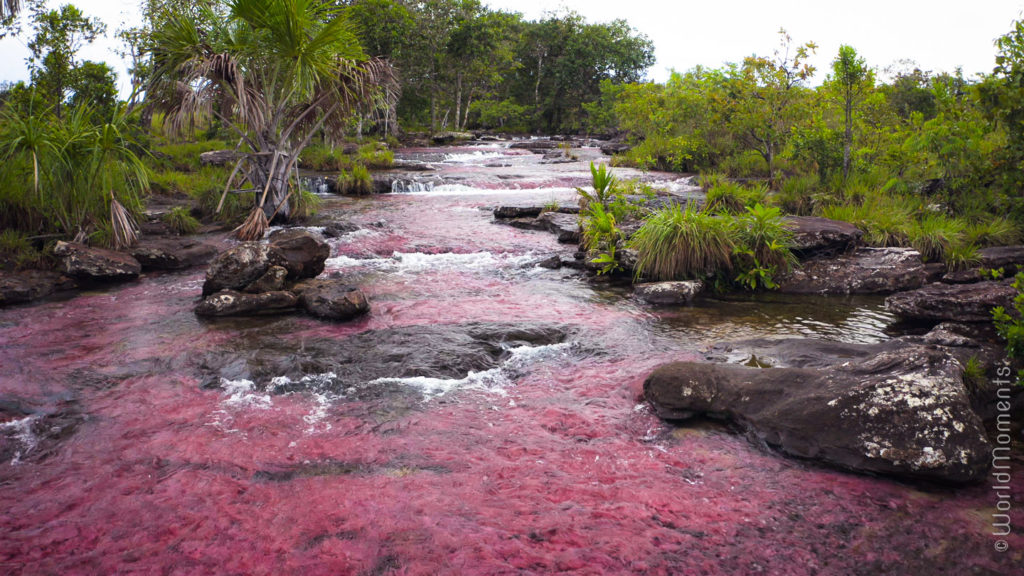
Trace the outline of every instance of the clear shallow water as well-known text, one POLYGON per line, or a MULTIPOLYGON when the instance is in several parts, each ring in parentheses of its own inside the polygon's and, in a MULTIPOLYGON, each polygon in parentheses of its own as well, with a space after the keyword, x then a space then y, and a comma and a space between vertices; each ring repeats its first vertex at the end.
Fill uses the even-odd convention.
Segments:
MULTIPOLYGON (((863 342, 883 340, 890 320, 879 299, 706 298, 689 307, 657 309, 637 304, 622 290, 594 286, 570 271, 540 269, 530 263, 567 250, 550 235, 494 224, 487 208, 501 202, 573 202, 570 185, 524 191, 501 189, 487 176, 476 194, 469 179, 466 194, 425 194, 330 200, 326 209, 363 225, 365 230, 334 240, 328 270, 361 286, 372 300, 372 314, 351 324, 327 324, 303 316, 202 321, 190 312, 202 283, 200 273, 153 275, 133 284, 64 301, 0 310, 0 398, 23 411, 6 410, 0 451, 0 573, 488 574, 564 572, 586 574, 913 574, 1012 573, 1024 544, 1016 535, 1009 554, 993 552, 989 517, 995 503, 989 485, 947 492, 834 471, 769 454, 717 426, 676 429, 658 420, 638 399, 644 377, 663 361, 696 358, 719 341, 756 336, 808 336, 863 342), (445 347, 465 332, 489 325, 555 326, 566 335, 561 343, 507 344, 472 374, 406 375, 402 359, 445 347), (268 353, 284 360, 270 369, 206 386, 208 362, 256 361, 268 353), (394 355, 394 374, 366 374, 338 361, 357 344, 371 343, 352 363, 379 363, 394 355)), ((1015 478, 1014 497, 1024 511, 1024 486, 1015 478)))

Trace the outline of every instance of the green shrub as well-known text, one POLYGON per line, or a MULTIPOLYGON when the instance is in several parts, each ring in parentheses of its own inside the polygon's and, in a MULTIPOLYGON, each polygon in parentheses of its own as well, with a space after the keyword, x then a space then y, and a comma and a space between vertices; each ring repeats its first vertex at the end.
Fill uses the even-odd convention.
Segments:
POLYGON ((815 175, 805 175, 786 178, 781 182, 780 189, 775 196, 775 201, 786 213, 803 216, 813 214, 816 203, 816 196, 819 191, 820 179, 815 175))
POLYGON ((725 181, 711 187, 706 193, 707 207, 712 211, 734 214, 742 212, 748 207, 766 203, 768 195, 767 185, 760 185, 753 188, 749 188, 734 182, 725 181))
POLYGON ((389 150, 384 148, 382 144, 374 143, 361 146, 358 151, 357 161, 367 167, 373 169, 387 169, 392 167, 394 163, 394 154, 389 150))
POLYGON ((301 187, 291 198, 291 219, 305 220, 316 214, 322 202, 321 198, 314 193, 301 187))
POLYGON ((192 216, 189 209, 183 206, 176 206, 169 212, 163 216, 162 220, 177 234, 194 234, 200 227, 200 222, 192 216))
POLYGON ((980 265, 982 261, 976 245, 972 243, 960 242, 950 246, 946 251, 944 255, 944 259, 948 269, 954 271, 965 270, 980 265))
POLYGON ((334 148, 322 145, 310 145, 303 150, 299 158, 299 164, 304 168, 316 171, 327 172, 334 172, 351 169, 354 163, 352 159, 344 153, 341 148, 334 148))
POLYGON ((0 232, 0 268, 7 264, 19 269, 41 267, 47 262, 44 254, 35 248, 26 234, 20 231, 12 229, 6 229, 0 232))
POLYGON ((753 290, 760 288, 773 289, 777 287, 774 281, 778 274, 788 271, 797 261, 791 250, 793 239, 793 232, 786 226, 780 208, 758 204, 753 207, 747 207, 744 213, 737 216, 732 225, 734 239, 736 246, 734 253, 734 265, 738 273, 735 281, 746 288, 753 290))
POLYGON ((1020 230, 1017 225, 1005 217, 999 216, 986 215, 984 220, 967 225, 964 230, 964 241, 983 247, 1012 245, 1020 241, 1021 237, 1020 230))
POLYGON ((201 169, 200 155, 204 152, 218 150, 232 149, 234 146, 222 140, 205 140, 194 142, 180 142, 157 144, 153 149, 154 161, 159 168, 185 172, 193 172, 201 169))
POLYGON ((690 204, 685 207, 673 205, 654 212, 628 242, 640 255, 635 271, 638 277, 645 276, 658 280, 697 278, 731 269, 734 243, 730 235, 730 219, 694 209, 690 204))
MULTIPOLYGON (((1024 360, 1024 271, 1016 275, 1013 287, 1018 291, 1014 299, 1013 306, 1015 311, 1014 316, 1007 312, 1004 307, 995 307, 992 311, 993 320, 997 332, 1006 342, 1006 350, 1009 357, 1015 360, 1024 360)), ((1017 382, 1020 386, 1024 381, 1024 374, 1019 373, 1017 382)))
POLYGON ((370 195, 373 191, 373 181, 368 168, 359 164, 354 164, 350 170, 341 170, 338 180, 338 188, 343 194, 362 195, 370 195))
POLYGON ((936 261, 944 259, 947 253, 953 245, 962 245, 965 223, 961 220, 940 214, 932 213, 924 216, 906 228, 908 235, 909 244, 920 252, 924 261, 936 261))
POLYGON ((644 170, 659 170, 675 172, 692 172, 708 166, 709 160, 709 153, 706 142, 700 138, 689 136, 682 136, 671 138, 656 136, 650 136, 638 145, 618 157, 622 165, 632 166, 644 170))

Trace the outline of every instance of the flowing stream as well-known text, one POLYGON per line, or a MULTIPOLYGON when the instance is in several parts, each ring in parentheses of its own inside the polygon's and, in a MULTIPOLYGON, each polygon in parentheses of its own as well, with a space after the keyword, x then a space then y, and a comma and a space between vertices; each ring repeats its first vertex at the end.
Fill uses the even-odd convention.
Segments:
MULTIPOLYGON (((414 192, 362 198, 325 198, 324 215, 358 224, 362 229, 333 240, 326 273, 343 276, 366 291, 373 311, 358 321, 332 325, 302 315, 204 321, 191 313, 202 283, 202 272, 151 274, 132 284, 0 312, 0 573, 137 574, 621 574, 1009 574, 1021 555, 993 553, 990 514, 996 501, 989 485, 948 490, 841 472, 773 454, 718 424, 676 428, 657 419, 639 399, 643 380, 654 367, 667 361, 696 358, 718 341, 761 336, 803 336, 855 342, 890 339, 893 320, 879 298, 706 297, 687 307, 654 308, 634 302, 626 289, 593 283, 572 269, 548 270, 534 264, 553 254, 572 254, 550 234, 495 224, 490 209, 497 204, 575 204, 573 187, 590 181, 586 163, 540 164, 540 156, 495 145, 408 150, 400 158, 430 162, 438 169, 414 192)), ((692 193, 673 175, 643 175, 681 194, 692 193)))

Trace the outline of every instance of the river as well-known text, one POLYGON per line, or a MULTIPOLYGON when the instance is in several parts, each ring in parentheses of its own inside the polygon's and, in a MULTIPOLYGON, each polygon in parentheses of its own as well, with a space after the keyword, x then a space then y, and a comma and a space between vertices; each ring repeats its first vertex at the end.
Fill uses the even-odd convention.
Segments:
MULTIPOLYGON (((802 336, 870 343, 894 336, 894 320, 879 298, 703 297, 690 307, 654 308, 631 300, 628 289, 591 281, 572 269, 549 270, 533 264, 553 254, 572 254, 553 235, 496 224, 490 209, 498 204, 575 204, 574 186, 587 183, 589 150, 575 163, 540 165, 540 156, 495 143, 470 147, 405 150, 399 158, 432 162, 438 171, 411 176, 405 192, 364 198, 325 198, 323 217, 355 223, 362 229, 335 239, 325 274, 340 275, 365 290, 372 313, 352 323, 330 324, 301 315, 207 321, 191 313, 204 279, 200 271, 146 275, 135 283, 0 311, 0 405, 8 416, 0 424, 0 572, 15 574, 750 574, 1010 574, 1021 566, 1021 548, 1002 554, 992 551, 991 517, 996 501, 990 485, 945 490, 843 472, 777 455, 718 423, 676 427, 657 419, 639 397, 643 380, 661 362, 697 358, 715 342, 757 336, 802 336)), ((673 176, 622 171, 620 177, 642 176, 682 194, 694 193, 673 176)), ((1024 492, 1020 478, 1014 483, 1016 503, 1024 492)))

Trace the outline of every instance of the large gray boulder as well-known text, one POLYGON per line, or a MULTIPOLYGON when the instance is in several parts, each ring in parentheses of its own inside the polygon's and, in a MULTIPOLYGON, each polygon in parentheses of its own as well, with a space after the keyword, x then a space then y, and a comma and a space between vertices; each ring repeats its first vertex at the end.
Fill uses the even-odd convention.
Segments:
POLYGON ((61 271, 71 277, 88 282, 113 282, 131 280, 137 278, 141 272, 142 268, 139 262, 129 254, 100 248, 89 247, 81 244, 58 241, 54 251, 59 261, 61 271))
POLYGON ((893 294, 886 299, 886 307, 901 318, 915 320, 945 320, 961 322, 992 322, 991 310, 998 305, 1008 309, 1012 306, 1016 291, 1008 279, 1001 282, 980 282, 969 284, 956 284, 934 283, 915 290, 893 294))
POLYGON ((284 265, 288 272, 289 279, 315 278, 324 270, 325 262, 330 256, 330 246, 323 237, 317 232, 301 228, 291 228, 276 231, 271 234, 268 240, 269 244, 277 248, 286 260, 284 265))
POLYGON ((645 396, 660 417, 679 421, 702 415, 738 423, 758 440, 789 455, 811 459, 850 470, 953 483, 969 483, 984 479, 991 462, 991 448, 980 419, 972 409, 970 398, 961 381, 962 366, 952 356, 936 347, 899 341, 875 345, 855 345, 795 340, 786 343, 800 352, 782 367, 754 368, 730 364, 679 362, 660 366, 644 381, 645 396))
POLYGON ((299 303, 295 293, 285 291, 265 292, 257 294, 244 293, 231 290, 224 290, 204 298, 194 309, 196 315, 209 317, 262 315, 286 313, 294 311, 299 303))
POLYGON ((202 293, 204 297, 222 290, 242 290, 253 282, 260 278, 273 266, 286 266, 288 261, 284 254, 275 246, 256 242, 244 242, 225 251, 215 257, 208 266, 202 293))
POLYGON ((858 248, 854 252, 832 259, 818 259, 805 262, 778 280, 780 292, 796 294, 855 294, 888 293, 919 288, 925 281, 925 269, 919 252, 910 248, 858 248))

